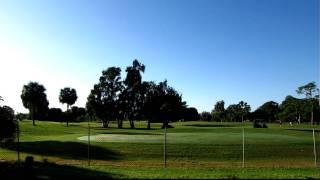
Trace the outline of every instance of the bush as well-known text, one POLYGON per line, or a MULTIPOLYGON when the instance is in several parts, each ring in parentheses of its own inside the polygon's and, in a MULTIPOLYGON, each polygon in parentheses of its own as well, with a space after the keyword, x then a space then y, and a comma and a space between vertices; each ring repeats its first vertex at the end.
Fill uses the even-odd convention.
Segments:
POLYGON ((68 117, 70 122, 80 122, 87 121, 88 116, 87 115, 86 109, 81 107, 73 106, 70 110, 66 112, 67 117, 68 117))
POLYGON ((18 125, 16 120, 15 119, 14 113, 13 109, 8 106, 0 106, 0 142, 6 143, 8 142, 12 142, 15 138, 15 137, 17 130, 18 125))
POLYGON ((16 115, 16 119, 20 121, 27 119, 29 119, 29 114, 27 113, 17 113, 16 115))
POLYGON ((212 120, 212 116, 211 113, 207 112, 202 112, 200 117, 202 121, 211 121, 212 120))
POLYGON ((255 119, 253 122, 253 127, 256 128, 267 128, 267 126, 266 122, 262 119, 255 119))
POLYGON ((65 114, 63 112, 60 108, 50 108, 48 111, 47 121, 48 120, 50 121, 63 122, 65 118, 65 114))

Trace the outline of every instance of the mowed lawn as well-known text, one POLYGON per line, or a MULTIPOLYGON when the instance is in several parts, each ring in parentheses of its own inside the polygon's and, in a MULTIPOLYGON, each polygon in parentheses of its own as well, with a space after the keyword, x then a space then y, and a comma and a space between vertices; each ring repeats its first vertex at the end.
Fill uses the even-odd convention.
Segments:
MULTIPOLYGON (((167 129, 167 169, 163 168, 164 161, 163 154, 164 130, 160 128, 162 124, 152 124, 152 130, 147 130, 145 121, 136 121, 136 129, 129 129, 129 125, 125 123, 124 129, 117 129, 114 123, 110 128, 101 128, 100 123, 90 122, 90 146, 88 155, 88 123, 72 123, 68 128, 64 123, 36 121, 37 126, 33 127, 31 121, 24 120, 20 124, 21 132, 20 141, 21 159, 28 155, 32 155, 38 162, 44 160, 58 164, 75 166, 80 168, 113 174, 113 177, 120 178, 232 178, 302 178, 311 177, 320 178, 320 172, 314 166, 312 129, 307 125, 295 125, 291 127, 285 124, 281 127, 277 124, 268 124, 269 128, 265 129, 252 129, 252 123, 245 123, 244 126, 240 123, 196 122, 180 122, 172 123, 174 128, 167 129), (245 127, 245 169, 242 168, 242 126, 245 127)), ((17 160, 16 145, 6 149, 0 148, 0 159, 17 160)), ((316 130, 317 152, 320 156, 320 135, 316 130)))

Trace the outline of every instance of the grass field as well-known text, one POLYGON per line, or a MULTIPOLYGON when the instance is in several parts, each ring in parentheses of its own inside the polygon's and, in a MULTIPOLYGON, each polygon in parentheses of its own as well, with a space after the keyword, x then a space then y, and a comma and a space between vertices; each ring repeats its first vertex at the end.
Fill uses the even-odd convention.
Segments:
MULTIPOLYGON (((58 165, 66 165, 70 168, 79 168, 74 171, 101 176, 106 175, 116 178, 320 178, 320 172, 314 165, 312 130, 308 125, 295 125, 291 127, 285 124, 281 127, 277 124, 270 124, 268 129, 253 129, 251 123, 245 123, 245 164, 246 168, 242 169, 242 125, 235 123, 197 122, 183 122, 171 123, 175 128, 167 129, 167 168, 163 169, 163 134, 164 130, 160 129, 161 124, 153 124, 151 131, 146 129, 146 124, 142 121, 136 123, 137 129, 130 129, 127 123, 123 129, 117 129, 113 124, 111 128, 104 129, 97 123, 90 123, 91 144, 90 149, 90 168, 88 164, 88 134, 87 123, 74 123, 67 127, 63 123, 49 122, 37 122, 37 126, 33 127, 31 121, 22 121, 20 125, 21 129, 20 143, 21 159, 28 155, 32 155, 39 162, 47 161, 56 163, 58 165)), ((0 150, 0 159, 17 160, 16 146, 0 150)), ((319 132, 317 130, 316 134, 317 146, 317 153, 320 154, 319 132)))

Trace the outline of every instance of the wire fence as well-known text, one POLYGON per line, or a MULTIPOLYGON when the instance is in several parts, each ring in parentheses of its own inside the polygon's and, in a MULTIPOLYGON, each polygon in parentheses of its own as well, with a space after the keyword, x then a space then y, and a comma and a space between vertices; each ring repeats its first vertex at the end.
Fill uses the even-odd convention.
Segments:
MULTIPOLYGON (((252 128, 251 124, 247 125, 227 123, 200 123, 196 122, 190 123, 178 122, 174 124, 174 128, 161 129, 161 124, 156 124, 149 130, 144 121, 136 121, 136 129, 131 129, 127 123, 122 129, 118 129, 117 122, 111 122, 108 128, 102 128, 98 122, 90 122, 70 125, 65 132, 56 128, 41 126, 30 128, 22 128, 17 131, 16 140, 9 144, 1 142, 0 157, 1 161, 24 161, 27 156, 33 156, 36 161, 53 162, 58 164, 92 166, 138 167, 179 168, 209 168, 224 167, 229 168, 274 167, 294 168, 299 167, 319 167, 318 158, 320 151, 320 135, 318 127, 294 128, 290 127, 274 128, 252 128), (77 130, 82 132, 73 132, 77 130)), ((56 126, 62 125, 57 122, 56 126)))

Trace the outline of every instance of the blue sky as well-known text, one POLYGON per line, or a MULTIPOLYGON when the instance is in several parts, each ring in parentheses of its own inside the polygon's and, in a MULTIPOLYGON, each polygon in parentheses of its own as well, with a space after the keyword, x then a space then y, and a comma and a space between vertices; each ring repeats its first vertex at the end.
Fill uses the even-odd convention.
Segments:
POLYGON ((0 60, 1 64, 0 79, 1 83, 0 94, 5 99, 5 103, 13 107, 19 112, 25 112, 20 97, 22 86, 30 81, 37 81, 46 86, 50 107, 64 107, 57 101, 60 89, 67 86, 76 87, 79 97, 77 106, 84 106, 90 90, 98 80, 102 70, 110 66, 120 66, 124 77, 126 66, 130 65, 133 59, 137 59, 147 66, 143 80, 153 80, 157 82, 167 79, 170 85, 177 89, 190 106, 194 106, 200 111, 210 111, 217 100, 224 100, 227 105, 243 100, 249 103, 253 110, 266 101, 272 100, 280 103, 288 94, 295 95, 296 88, 311 81, 319 82, 319 1, 313 0, 173 0, 38 0, 19 1, 0 1, 0 60))

